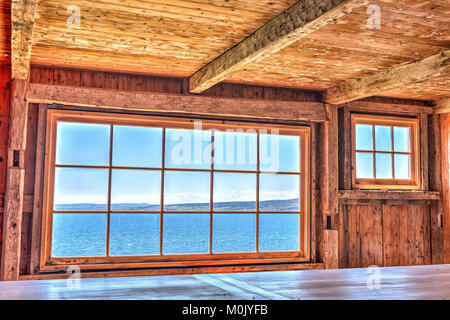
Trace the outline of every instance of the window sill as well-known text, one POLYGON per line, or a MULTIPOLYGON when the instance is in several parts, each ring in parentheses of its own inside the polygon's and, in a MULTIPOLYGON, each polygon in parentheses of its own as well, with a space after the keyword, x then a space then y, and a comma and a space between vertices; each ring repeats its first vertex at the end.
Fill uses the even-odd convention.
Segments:
POLYGON ((339 199, 344 200, 348 199, 353 200, 414 200, 418 201, 435 200, 441 200, 440 192, 428 191, 407 190, 403 191, 392 191, 370 190, 339 190, 339 199))

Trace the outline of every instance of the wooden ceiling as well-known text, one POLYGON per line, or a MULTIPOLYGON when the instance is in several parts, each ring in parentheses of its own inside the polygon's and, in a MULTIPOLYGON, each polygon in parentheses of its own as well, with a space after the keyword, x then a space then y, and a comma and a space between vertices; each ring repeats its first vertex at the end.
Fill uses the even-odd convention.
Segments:
MULTIPOLYGON (((67 20, 71 14, 67 12, 68 1, 59 0, 39 0, 36 10, 31 63, 36 64, 182 77, 188 77, 257 30, 261 26, 294 4, 297 0, 97 0, 72 0, 69 4, 78 6, 82 12, 80 29, 67 27, 67 20)), ((245 70, 233 74, 227 81, 241 83, 324 90, 350 80, 378 73, 394 67, 433 55, 450 49, 450 0, 376 0, 369 3, 381 8, 381 29, 368 29, 366 23, 369 16, 366 12, 367 6, 363 6, 337 19, 336 23, 329 24, 265 59, 247 66, 245 70)), ((448 73, 430 80, 377 94, 391 97, 433 100, 450 96, 450 77, 448 73)), ((11 54, 8 46, 9 24, 4 22, 8 8, 8 1, 2 1, 0 6, 2 22, 0 57, 7 57, 11 54)))

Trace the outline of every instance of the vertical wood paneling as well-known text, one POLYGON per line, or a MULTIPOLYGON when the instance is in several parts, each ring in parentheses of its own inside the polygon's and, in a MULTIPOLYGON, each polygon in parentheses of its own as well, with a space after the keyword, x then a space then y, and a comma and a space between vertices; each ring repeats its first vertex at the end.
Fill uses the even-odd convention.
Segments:
MULTIPOLYGON (((114 89, 128 91, 141 91, 183 94, 183 78, 176 78, 158 77, 119 73, 83 70, 77 70, 45 67, 41 66, 32 66, 30 78, 31 82, 36 83, 64 85, 114 89)), ((205 91, 201 95, 257 99, 265 99, 310 102, 321 101, 321 93, 314 91, 293 89, 287 88, 278 88, 228 83, 220 83, 205 91)))
POLYGON ((443 216, 444 238, 444 263, 450 263, 450 114, 442 114, 440 119, 441 125, 441 156, 442 154, 441 163, 442 180, 443 208, 443 216))
POLYGON ((427 264, 431 263, 429 216, 429 205, 423 204, 400 205, 392 204, 371 203, 367 204, 354 204, 341 206, 341 215, 345 215, 348 222, 347 230, 348 234, 348 243, 344 246, 347 248, 348 262, 341 256, 341 267, 367 267, 371 265, 384 266, 403 266, 419 264, 427 264))

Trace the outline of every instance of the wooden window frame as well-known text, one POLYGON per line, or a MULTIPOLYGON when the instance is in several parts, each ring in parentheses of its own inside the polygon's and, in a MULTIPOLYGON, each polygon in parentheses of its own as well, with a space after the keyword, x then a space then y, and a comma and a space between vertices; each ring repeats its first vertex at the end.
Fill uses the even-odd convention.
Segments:
MULTIPOLYGON (((138 268, 159 267, 181 267, 273 263, 310 262, 310 232, 311 228, 310 205, 310 165, 311 157, 310 146, 311 142, 310 127, 302 125, 289 125, 234 121, 230 120, 214 120, 202 119, 202 130, 215 129, 277 129, 281 135, 295 135, 301 137, 299 178, 300 182, 299 188, 300 210, 294 213, 299 215, 299 251, 258 252, 258 227, 259 215, 270 212, 258 210, 259 202, 259 173, 266 173, 259 170, 258 164, 256 171, 244 171, 256 174, 257 178, 257 210, 249 212, 235 212, 206 211, 201 213, 210 215, 223 213, 238 214, 244 213, 256 215, 256 226, 255 237, 256 247, 255 252, 231 253, 185 254, 163 255, 161 249, 159 255, 111 256, 106 251, 106 256, 96 257, 51 257, 53 204, 55 169, 56 145, 56 126, 58 121, 116 125, 146 126, 150 127, 194 129, 194 119, 186 118, 124 114, 113 113, 49 109, 47 113, 46 128, 45 158, 42 209, 42 223, 40 265, 40 271, 64 271, 71 265, 77 265, 81 270, 138 268)), ((236 170, 219 170, 205 169, 204 172, 236 172, 236 170)), ((160 210, 150 214, 161 214, 160 221, 164 212, 162 199, 160 210)), ((286 214, 294 212, 272 212, 277 214, 286 214)), ((173 214, 182 213, 188 214, 193 212, 178 212, 174 211, 173 214)), ((161 172, 167 170, 162 163, 161 172)), ((190 169, 179 169, 183 171, 193 171, 190 169)), ((112 214, 108 207, 108 217, 112 214)), ((163 234, 160 229, 160 241, 163 234)), ((210 235, 212 233, 210 220, 210 235)), ((163 194, 163 185, 160 192, 163 194)))
POLYGON ((419 124, 419 118, 373 115, 367 114, 351 113, 352 164, 352 185, 354 189, 409 190, 417 190, 421 188, 420 161, 420 148, 419 143, 420 139, 419 124), (375 155, 378 153, 388 154, 392 154, 392 169, 393 179, 363 178, 356 178, 356 152, 365 152, 373 154, 373 162, 374 177, 376 177, 375 155), (356 150, 356 124, 372 125, 373 129, 372 137, 373 141, 373 147, 372 151, 364 150, 356 150), (395 152, 393 148, 393 127, 409 127, 411 135, 410 140, 410 152, 395 152), (387 152, 379 151, 375 150, 375 125, 391 126, 391 151, 387 152), (393 160, 395 154, 409 154, 411 158, 410 162, 411 168, 411 179, 395 179, 394 171, 395 164, 393 160))

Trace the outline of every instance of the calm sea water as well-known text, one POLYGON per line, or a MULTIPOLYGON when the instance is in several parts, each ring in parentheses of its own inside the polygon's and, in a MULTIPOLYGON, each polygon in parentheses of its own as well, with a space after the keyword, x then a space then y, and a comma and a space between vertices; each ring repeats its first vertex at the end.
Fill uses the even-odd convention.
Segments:
MULTIPOLYGON (((78 213, 76 214, 54 214, 53 227, 52 256, 56 257, 79 256, 106 256, 107 214, 98 214, 78 213)), ((110 223, 110 255, 152 255, 159 254, 160 224, 160 214, 116 214, 112 213, 110 223)), ((164 214, 163 221, 163 254, 193 254, 208 253, 210 214, 174 214, 164 214)), ((213 214, 212 248, 214 253, 227 252, 250 252, 255 251, 256 215, 251 213, 248 214, 213 214)), ((299 214, 260 214, 259 221, 259 251, 294 251, 299 249, 299 214)), ((298 200, 285 200, 278 207, 286 211, 298 207, 298 200)), ((246 206, 245 203, 223 204, 227 209, 246 206)))

